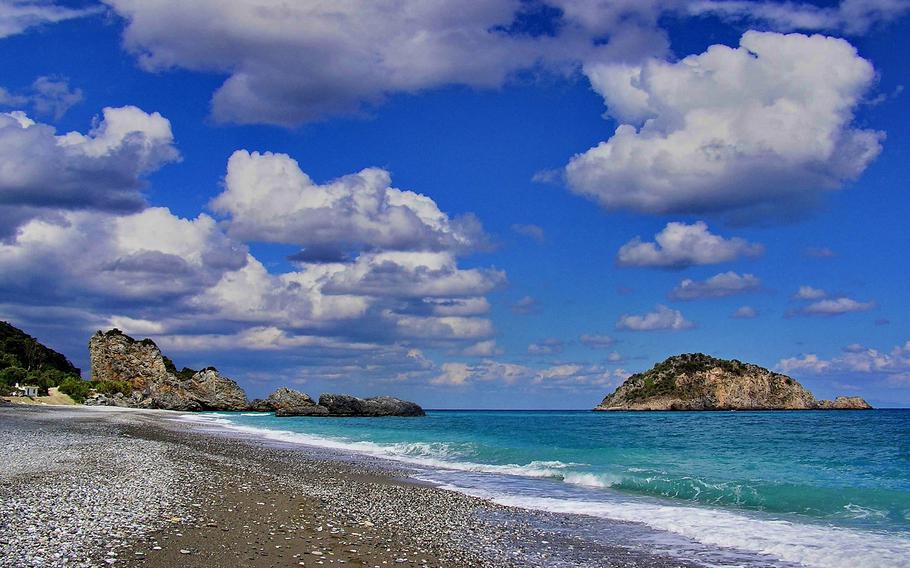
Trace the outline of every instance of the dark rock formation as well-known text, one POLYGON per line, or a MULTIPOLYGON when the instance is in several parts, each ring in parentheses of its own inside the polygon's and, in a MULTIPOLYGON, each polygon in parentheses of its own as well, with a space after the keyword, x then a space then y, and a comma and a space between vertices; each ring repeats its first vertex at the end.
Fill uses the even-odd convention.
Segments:
POLYGON ((280 408, 275 410, 275 416, 278 417, 303 416, 329 416, 329 411, 325 407, 315 404, 310 405, 296 406, 291 406, 280 408))
POLYGON ((263 399, 253 399, 249 404, 247 408, 248 411, 257 412, 270 412, 274 410, 268 401, 263 399))
POLYGON ((282 387, 271 393, 262 405, 274 411, 276 416, 304 416, 327 415, 328 411, 323 407, 317 405, 315 401, 306 394, 286 387, 282 387))
POLYGON ((671 357, 646 372, 632 375, 593 410, 605 411, 610 410, 791 410, 872 408, 860 397, 840 397, 834 401, 817 401, 813 395, 794 379, 758 366, 734 360, 725 360, 698 353, 671 357))
POLYGON ((378 397, 363 399, 347 395, 329 394, 322 394, 319 399, 319 405, 327 408, 329 413, 334 416, 424 416, 425 414, 422 408, 415 403, 391 397, 378 397))
POLYGON ((148 338, 138 341, 116 329, 105 332, 98 331, 90 340, 89 349, 93 381, 125 381, 132 387, 132 394, 127 397, 121 395, 107 396, 102 395, 88 400, 85 404, 108 405, 190 411, 205 410, 245 410, 249 405, 246 395, 236 382, 219 374, 213 366, 199 371, 186 368, 178 372, 171 361, 161 353, 156 344, 148 338))
POLYGON ((285 408, 311 406, 315 406, 316 402, 311 397, 304 393, 284 387, 278 389, 269 395, 266 401, 271 407, 274 410, 285 408))
POLYGON ((273 410, 276 416, 282 417, 299 416, 373 417, 384 416, 425 416, 424 412, 420 406, 414 403, 390 397, 378 397, 363 399, 347 395, 329 394, 321 394, 318 405, 306 394, 286 388, 281 388, 274 392, 264 401, 255 401, 250 406, 250 410, 273 410))

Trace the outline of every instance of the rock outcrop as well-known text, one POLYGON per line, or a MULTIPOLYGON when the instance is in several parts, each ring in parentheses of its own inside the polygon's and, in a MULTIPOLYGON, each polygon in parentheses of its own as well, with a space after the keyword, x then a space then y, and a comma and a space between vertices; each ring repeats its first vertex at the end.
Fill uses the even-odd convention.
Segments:
POLYGON ((98 332, 89 340, 89 352, 93 379, 101 381, 124 381, 133 388, 130 396, 117 395, 109 396, 101 395, 87 400, 85 404, 108 405, 190 411, 207 410, 245 410, 249 405, 246 395, 236 382, 222 375, 212 366, 197 372, 188 368, 178 371, 170 360, 163 355, 155 343, 149 339, 136 340, 114 328, 107 332, 98 332))
POLYGON ((274 411, 276 416, 309 416, 328 415, 328 410, 323 407, 317 405, 315 401, 306 394, 286 387, 282 387, 271 393, 261 406, 266 407, 269 411, 274 411))
POLYGON ((868 410, 874 408, 861 397, 855 396, 845 397, 847 396, 837 396, 834 401, 826 400, 817 401, 816 409, 833 410, 868 410))
POLYGON ((834 401, 817 401, 810 391, 792 378, 755 365, 733 360, 725 360, 698 353, 671 357, 646 372, 632 375, 593 410, 601 411, 620 410, 793 410, 832 409, 868 409, 872 407, 859 397, 839 397, 834 401))
POLYGON ((249 409, 259 411, 274 411, 276 416, 282 417, 299 416, 369 417, 390 416, 425 416, 423 409, 415 403, 391 397, 377 397, 364 399, 348 395, 324 394, 320 396, 318 404, 305 393, 286 388, 281 388, 273 392, 266 400, 256 400, 250 404, 249 409))
POLYGON ((347 395, 331 394, 322 394, 319 399, 319 405, 328 409, 329 414, 336 416, 424 416, 425 414, 422 408, 415 403, 391 397, 376 397, 363 399, 347 395))

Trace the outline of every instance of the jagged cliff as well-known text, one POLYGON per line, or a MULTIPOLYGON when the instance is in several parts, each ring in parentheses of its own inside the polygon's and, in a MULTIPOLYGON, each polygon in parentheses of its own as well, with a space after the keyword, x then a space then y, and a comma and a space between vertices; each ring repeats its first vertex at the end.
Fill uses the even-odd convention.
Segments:
POLYGON ((861 397, 839 397, 833 401, 817 401, 813 394, 792 378, 755 365, 733 360, 720 359, 699 353, 674 356, 656 365, 649 371, 632 375, 594 409, 599 411, 616 410, 793 410, 830 409, 867 409, 872 408, 861 397))
POLYGON ((180 372, 150 339, 136 340, 116 329, 105 332, 99 331, 89 340, 89 349, 92 377, 95 381, 124 381, 132 387, 131 396, 115 395, 111 396, 101 395, 88 400, 87 404, 109 405, 177 410, 245 410, 249 405, 245 392, 232 380, 219 374, 213 366, 200 371, 184 368, 180 372))

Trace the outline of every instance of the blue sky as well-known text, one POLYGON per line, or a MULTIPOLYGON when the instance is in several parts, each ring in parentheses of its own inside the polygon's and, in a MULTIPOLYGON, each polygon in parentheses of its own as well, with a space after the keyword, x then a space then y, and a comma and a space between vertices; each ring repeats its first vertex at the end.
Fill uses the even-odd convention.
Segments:
POLYGON ((626 377, 674 353, 697 351, 753 362, 792 374, 821 397, 856 393, 881 406, 910 406, 910 314, 907 309, 906 151, 907 3, 902 1, 805 3, 694 1, 615 2, 490 0, 456 15, 442 3, 390 1, 377 13, 342 1, 331 15, 304 1, 283 13, 270 1, 198 2, 112 0, 104 4, 15 1, 0 4, 0 112, 0 286, 0 315, 62 351, 87 371, 87 338, 97 329, 117 326, 134 335, 153 337, 180 366, 215 365, 258 397, 285 383, 313 394, 329 391, 403 396, 431 407, 590 408, 626 377))

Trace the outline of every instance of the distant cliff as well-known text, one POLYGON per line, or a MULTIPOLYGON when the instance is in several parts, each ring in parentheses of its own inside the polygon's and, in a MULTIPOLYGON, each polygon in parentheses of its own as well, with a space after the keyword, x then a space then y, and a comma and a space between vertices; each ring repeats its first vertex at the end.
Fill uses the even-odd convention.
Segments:
POLYGON ((116 329, 105 332, 99 331, 89 340, 89 349, 92 377, 95 381, 115 381, 128 383, 131 388, 131 395, 101 395, 88 400, 86 404, 107 405, 178 410, 245 410, 249 405, 245 392, 231 379, 221 376, 215 368, 211 367, 198 371, 186 368, 178 372, 172 361, 164 356, 151 339, 136 340, 116 329))
POLYGON ((872 409, 861 397, 839 397, 833 401, 817 401, 813 394, 792 378, 755 365, 733 360, 725 360, 698 353, 678 355, 667 359, 646 372, 632 375, 594 409, 599 411, 620 410, 761 410, 872 409))

